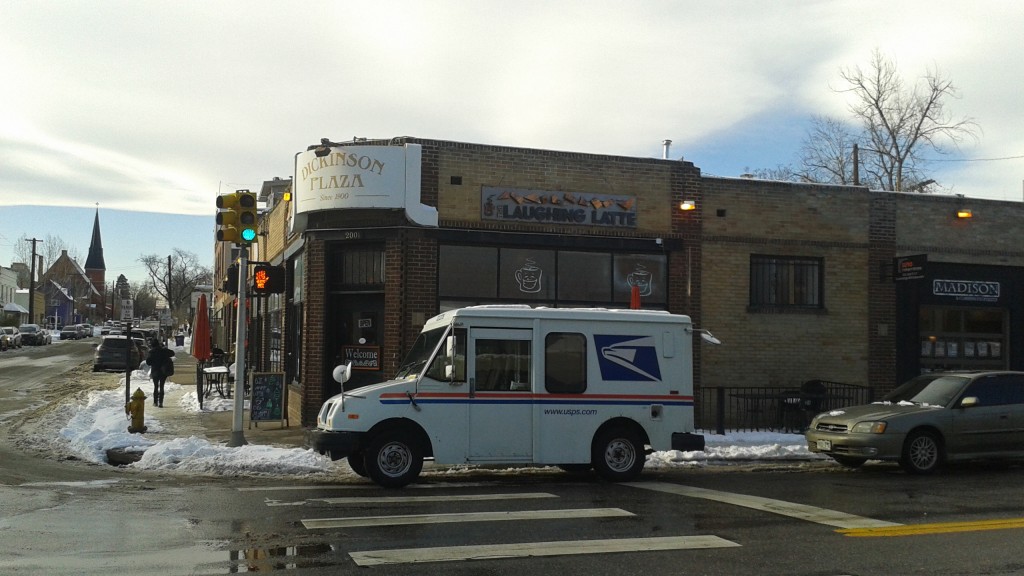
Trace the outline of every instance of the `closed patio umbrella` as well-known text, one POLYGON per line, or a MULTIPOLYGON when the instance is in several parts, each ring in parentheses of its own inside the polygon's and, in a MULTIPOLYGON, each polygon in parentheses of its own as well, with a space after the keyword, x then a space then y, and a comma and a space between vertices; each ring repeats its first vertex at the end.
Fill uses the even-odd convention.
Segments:
POLYGON ((206 362, 212 357, 211 344, 211 332, 208 308, 205 294, 200 294, 197 306, 196 317, 193 323, 193 328, 191 344, 192 349, 191 353, 199 362, 206 362))

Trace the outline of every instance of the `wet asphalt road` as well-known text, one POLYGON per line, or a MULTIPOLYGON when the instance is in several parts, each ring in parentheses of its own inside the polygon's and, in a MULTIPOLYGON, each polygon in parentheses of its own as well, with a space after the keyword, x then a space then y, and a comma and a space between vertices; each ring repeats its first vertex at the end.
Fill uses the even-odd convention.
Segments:
POLYGON ((253 571, 305 574, 436 574, 553 575, 804 574, 1020 574, 1024 569, 1017 546, 1024 531, 1011 523, 1024 517, 1022 465, 977 465, 957 467, 930 478, 908 477, 895 466, 878 464, 853 472, 829 464, 743 465, 646 474, 637 485, 606 484, 590 476, 575 477, 553 470, 427 472, 425 486, 390 492, 360 483, 319 480, 191 477, 139 472, 86 463, 41 448, 40 435, 53 434, 56 399, 116 383, 116 375, 93 374, 80 366, 92 353, 88 340, 0 354, 0 537, 3 541, 0 574, 225 574, 253 571), (941 528, 953 522, 1005 521, 1002 528, 899 536, 850 537, 828 523, 839 519, 941 528), (626 550, 579 554, 588 544, 608 541, 633 546, 626 550), (410 563, 428 553, 462 554, 474 559, 410 563), (571 543, 568 550, 546 557, 539 543, 571 543), (640 549, 666 537, 676 544, 671 550, 640 549), (525 546, 526 552, 510 551, 509 545, 525 546))

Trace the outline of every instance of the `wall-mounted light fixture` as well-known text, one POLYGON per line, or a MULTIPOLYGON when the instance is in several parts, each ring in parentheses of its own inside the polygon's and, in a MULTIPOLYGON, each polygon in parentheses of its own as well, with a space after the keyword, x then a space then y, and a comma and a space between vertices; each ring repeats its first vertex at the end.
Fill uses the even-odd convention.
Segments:
POLYGON ((680 209, 683 211, 691 211, 696 209, 696 204, 694 200, 683 200, 680 205, 680 209))
POLYGON ((972 209, 966 208, 959 208, 956 213, 956 217, 959 219, 969 219, 973 217, 972 209))

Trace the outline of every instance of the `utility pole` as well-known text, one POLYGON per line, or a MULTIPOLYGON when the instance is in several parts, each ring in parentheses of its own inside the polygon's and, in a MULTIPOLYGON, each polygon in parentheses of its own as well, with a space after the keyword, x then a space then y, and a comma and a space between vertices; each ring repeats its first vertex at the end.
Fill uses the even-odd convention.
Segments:
POLYGON ((233 419, 232 432, 228 447, 235 447, 246 445, 243 428, 246 338, 247 318, 246 291, 248 264, 248 247, 242 244, 240 248, 237 299, 235 356, 235 369, 233 419))
POLYGON ((36 243, 42 243, 42 240, 32 238, 27 240, 32 243, 32 251, 30 272, 29 293, 29 323, 35 323, 36 319, 34 313, 36 262, 36 243))
POLYGON ((167 300, 168 313, 170 314, 173 309, 172 306, 172 256, 168 254, 167 261, 168 274, 167 289, 167 300))

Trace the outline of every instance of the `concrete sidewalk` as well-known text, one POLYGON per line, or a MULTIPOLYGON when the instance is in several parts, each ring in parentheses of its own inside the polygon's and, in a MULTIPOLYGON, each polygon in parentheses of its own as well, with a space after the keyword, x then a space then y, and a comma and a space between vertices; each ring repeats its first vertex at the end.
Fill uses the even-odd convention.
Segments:
MULTIPOLYGON (((146 413, 154 415, 164 427, 164 431, 146 434, 155 437, 204 437, 213 442, 227 442, 231 440, 234 421, 233 411, 210 411, 207 405, 202 412, 185 411, 181 406, 181 398, 189 392, 196 393, 197 361, 189 353, 187 348, 171 346, 175 353, 175 374, 168 379, 182 388, 166 392, 163 408, 154 407, 151 400, 147 400, 146 413)), ((304 429, 296 422, 287 421, 259 422, 250 422, 248 408, 243 415, 242 432, 247 443, 271 445, 286 447, 304 447, 304 429)))

